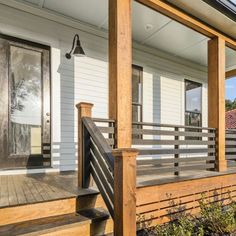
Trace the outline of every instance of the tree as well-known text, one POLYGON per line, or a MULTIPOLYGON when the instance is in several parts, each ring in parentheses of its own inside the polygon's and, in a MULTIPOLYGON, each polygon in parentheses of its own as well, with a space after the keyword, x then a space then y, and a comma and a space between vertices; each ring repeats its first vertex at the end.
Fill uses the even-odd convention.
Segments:
POLYGON ((230 111, 231 110, 236 109, 236 97, 233 101, 228 99, 227 98, 225 102, 226 110, 226 111, 230 111))

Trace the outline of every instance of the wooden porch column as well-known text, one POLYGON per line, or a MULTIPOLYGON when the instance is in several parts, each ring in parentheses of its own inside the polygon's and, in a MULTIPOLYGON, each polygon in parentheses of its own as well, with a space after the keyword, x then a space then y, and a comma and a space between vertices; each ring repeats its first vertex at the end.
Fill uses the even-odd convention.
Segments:
POLYGON ((83 187, 83 178, 84 172, 83 174, 84 167, 83 169, 84 163, 83 138, 82 119, 84 117, 91 117, 92 115, 92 110, 93 104, 89 103, 81 102, 82 103, 78 103, 76 106, 78 110, 78 187, 83 187))
POLYGON ((225 40, 218 37, 208 41, 208 123, 209 127, 215 128, 217 129, 216 138, 217 147, 216 154, 216 168, 218 171, 222 171, 226 170, 227 166, 225 156, 225 40))
POLYGON ((138 154, 138 150, 131 148, 126 148, 124 149, 115 149, 112 153, 115 159, 114 170, 114 230, 115 236, 136 236, 136 158, 138 154))
POLYGON ((132 83, 131 78, 132 56, 132 40, 131 17, 131 0, 110 0, 109 3, 109 118, 116 120, 116 140, 117 142, 115 146, 118 148, 127 148, 131 147, 132 110, 132 83))

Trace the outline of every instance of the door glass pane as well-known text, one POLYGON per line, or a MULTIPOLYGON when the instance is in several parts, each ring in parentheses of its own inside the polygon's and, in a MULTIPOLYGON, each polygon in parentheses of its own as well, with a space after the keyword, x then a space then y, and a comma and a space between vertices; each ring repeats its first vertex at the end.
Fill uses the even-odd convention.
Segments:
POLYGON ((10 46, 10 97, 11 101, 10 112, 10 129, 9 136, 10 138, 9 147, 11 155, 22 155, 41 154, 41 131, 42 103, 41 105, 42 97, 42 90, 41 53, 39 52, 14 46, 10 46))

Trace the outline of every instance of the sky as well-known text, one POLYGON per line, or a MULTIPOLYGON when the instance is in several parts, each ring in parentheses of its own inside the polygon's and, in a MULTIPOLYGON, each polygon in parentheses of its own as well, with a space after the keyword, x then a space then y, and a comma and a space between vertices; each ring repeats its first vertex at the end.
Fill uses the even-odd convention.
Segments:
POLYGON ((236 4, 236 0, 229 0, 233 3, 236 4))
POLYGON ((229 79, 226 80, 225 88, 226 86, 226 94, 225 92, 226 99, 233 100, 236 98, 236 77, 229 79))

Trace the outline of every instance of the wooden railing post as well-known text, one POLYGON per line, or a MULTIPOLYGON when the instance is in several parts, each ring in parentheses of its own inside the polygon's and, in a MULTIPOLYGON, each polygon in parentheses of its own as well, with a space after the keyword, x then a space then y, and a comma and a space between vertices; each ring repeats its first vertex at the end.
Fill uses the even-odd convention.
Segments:
POLYGON ((85 173, 84 172, 84 141, 83 137, 84 131, 83 133, 82 118, 85 117, 91 117, 92 115, 92 110, 93 104, 89 103, 81 102, 82 103, 78 103, 76 106, 78 110, 78 187, 84 187, 84 184, 83 177, 85 173))
POLYGON ((109 3, 109 118, 116 121, 116 139, 115 148, 130 148, 132 144, 132 71, 132 25, 131 27, 132 19, 131 14, 132 0, 110 0, 109 3))
POLYGON ((219 38, 210 39, 208 42, 208 125, 212 128, 216 128, 216 171, 224 171, 227 169, 227 165, 225 157, 225 40, 218 37, 219 38))
POLYGON ((138 154, 138 150, 131 148, 125 148, 123 149, 115 149, 112 153, 115 159, 114 166, 114 230, 115 236, 132 236, 136 235, 136 158, 138 154))

